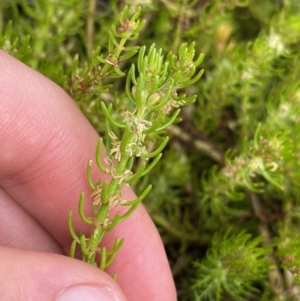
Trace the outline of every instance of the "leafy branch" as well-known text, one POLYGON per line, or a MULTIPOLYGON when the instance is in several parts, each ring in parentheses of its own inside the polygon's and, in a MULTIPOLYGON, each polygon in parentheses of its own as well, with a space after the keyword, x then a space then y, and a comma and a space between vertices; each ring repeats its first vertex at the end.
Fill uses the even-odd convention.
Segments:
POLYGON ((111 85, 103 85, 103 79, 108 78, 118 78, 127 75, 119 68, 119 63, 130 58, 136 54, 140 47, 138 46, 124 46, 128 41, 135 40, 138 38, 140 32, 145 24, 145 20, 140 21, 139 17, 141 12, 140 6, 129 20, 129 9, 127 5, 120 14, 119 19, 120 25, 118 28, 113 24, 110 33, 109 31, 108 49, 108 53, 106 57, 103 57, 100 46, 93 50, 91 56, 89 63, 81 71, 78 67, 79 55, 75 56, 72 66, 73 74, 73 89, 72 93, 75 93, 79 91, 86 93, 94 92, 101 93, 108 91, 111 87, 111 85), (80 70, 80 75, 78 74, 78 70, 80 70))
MULTIPOLYGON (((87 168, 87 178, 92 191, 94 217, 87 217, 84 212, 85 193, 81 193, 78 210, 81 218, 85 223, 92 225, 92 230, 89 238, 82 234, 76 234, 72 224, 72 210, 69 214, 69 227, 73 240, 70 254, 73 258, 78 245, 82 254, 83 260, 93 265, 97 264, 97 259, 100 255, 99 269, 104 269, 109 266, 123 243, 123 239, 116 238, 113 248, 109 251, 104 247, 100 248, 99 245, 106 233, 112 230, 122 221, 129 217, 148 194, 152 187, 150 183, 134 201, 123 200, 122 191, 124 185, 132 184, 151 171, 162 157, 162 152, 170 138, 164 136, 164 130, 172 124, 179 121, 180 107, 193 103, 196 99, 196 95, 189 96, 179 91, 198 81, 203 74, 203 70, 197 70, 204 57, 202 54, 195 58, 195 43, 180 45, 177 55, 170 52, 164 57, 161 49, 157 50, 153 44, 148 51, 144 45, 139 51, 136 64, 132 64, 127 74, 126 83, 127 109, 123 113, 123 119, 117 120, 112 113, 116 110, 112 103, 108 105, 102 101, 101 108, 106 120, 105 125, 107 156, 102 163, 101 154, 104 142, 100 137, 96 152, 96 165, 103 172, 111 176, 111 181, 93 181, 91 174, 92 160, 89 160, 87 168), (124 206, 129 208, 124 214, 118 212, 112 218, 109 213, 116 206, 124 206), (149 152, 146 145, 149 140, 160 141, 156 149, 149 152), (134 171, 133 164, 138 157, 140 161, 138 169, 134 171)), ((126 7, 121 16, 121 27, 117 30, 113 30, 110 40, 109 50, 112 52, 104 59, 98 56, 98 61, 103 64, 102 73, 115 72, 113 78, 125 75, 118 67, 118 62, 127 59, 136 53, 136 47, 123 56, 119 56, 127 39, 135 39, 143 26, 143 22, 137 20, 140 10, 130 19, 124 18, 128 11, 126 7), (114 36, 121 37, 120 43, 116 42, 114 36), (116 46, 115 50, 111 49, 116 46)))

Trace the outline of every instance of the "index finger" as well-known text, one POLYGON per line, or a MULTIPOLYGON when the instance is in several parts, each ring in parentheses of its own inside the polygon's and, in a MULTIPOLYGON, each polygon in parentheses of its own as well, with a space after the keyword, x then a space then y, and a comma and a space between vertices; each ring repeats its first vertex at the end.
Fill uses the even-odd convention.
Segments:
MULTIPOLYGON (((86 179, 86 163, 88 158, 93 158, 98 138, 97 134, 71 99, 62 89, 38 73, 32 70, 3 52, 0 52, 0 88, 1 94, 0 131, 0 181, 2 186, 11 197, 18 202, 21 207, 29 213, 52 235, 66 251, 69 247, 71 240, 67 224, 67 217, 69 209, 76 209, 79 195, 81 191, 89 191, 86 179)), ((129 300, 176 300, 174 285, 162 243, 156 229, 144 208, 140 206, 130 218, 117 226, 113 232, 106 235, 105 241, 109 246, 116 236, 125 238, 125 243, 107 272, 118 274, 118 283, 124 291, 129 300)), ((74 220, 75 228, 88 234, 90 229, 75 215, 74 220)), ((128 200, 136 197, 128 187, 122 194, 128 200)), ((101 179, 108 177, 96 170, 94 176, 101 179)))

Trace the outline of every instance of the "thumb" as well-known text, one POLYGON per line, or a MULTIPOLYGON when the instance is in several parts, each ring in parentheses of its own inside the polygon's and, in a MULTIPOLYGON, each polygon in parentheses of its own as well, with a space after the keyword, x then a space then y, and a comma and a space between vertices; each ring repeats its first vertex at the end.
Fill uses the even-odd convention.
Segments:
POLYGON ((1 261, 0 276, 1 289, 0 296, 0 300, 12 301, 16 300, 23 301, 32 300, 55 301, 127 301, 121 290, 113 279, 104 272, 92 266, 78 260, 55 254, 27 251, 0 246, 0 263, 1 261))

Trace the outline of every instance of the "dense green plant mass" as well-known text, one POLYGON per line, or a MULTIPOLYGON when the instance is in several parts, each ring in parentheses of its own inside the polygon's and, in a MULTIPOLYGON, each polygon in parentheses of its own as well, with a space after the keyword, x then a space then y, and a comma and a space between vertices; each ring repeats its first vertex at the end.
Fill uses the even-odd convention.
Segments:
MULTIPOLYGON (((116 177, 111 183, 101 184, 102 204, 113 191, 117 195, 122 183, 130 183, 140 197, 153 188, 143 201, 160 231, 166 248, 178 291, 178 300, 300 300, 300 239, 299 235, 300 217, 299 203, 300 187, 299 151, 300 147, 300 54, 300 6, 298 0, 211 0, 86 1, 78 0, 52 1, 34 1, 16 0, 0 2, 0 47, 52 79, 65 89, 76 101, 84 113, 103 138, 110 155, 106 163, 112 168, 108 169, 99 162, 98 167, 116 177), (182 109, 180 116, 183 122, 174 124, 179 118, 177 107, 194 101, 193 95, 199 95, 196 102, 182 109), (114 159, 122 163, 114 175, 112 165, 114 159), (198 65, 202 59, 201 52, 206 54, 200 67, 206 69, 203 78, 198 65), (164 115, 167 104, 175 104, 175 108, 168 107, 170 115, 164 115), (160 154, 167 141, 169 135, 169 142, 161 159, 160 154), (146 160, 149 152, 153 157, 146 160)), ((85 239, 74 232, 75 245, 80 243, 82 252, 90 259, 85 239)), ((101 268, 105 268, 116 253, 105 250, 101 268)), ((89 177, 91 188, 96 191, 94 196, 99 199, 99 184, 89 177)), ((101 225, 108 230, 121 220, 120 215, 115 222, 101 225)), ((96 207, 94 211, 96 217, 102 208, 96 207)), ((142 199, 126 205, 136 206, 142 199)), ((123 241, 116 241, 116 251, 123 241)))
POLYGON ((243 300, 260 291, 254 285, 263 279, 268 269, 267 255, 270 251, 270 248, 263 248, 259 246, 262 242, 262 237, 258 237, 249 242, 250 236, 242 232, 235 236, 230 236, 225 234, 222 239, 215 237, 212 241, 212 248, 207 252, 206 258, 202 263, 196 262, 195 266, 203 276, 195 282, 194 286, 200 293, 198 298, 209 298, 213 300, 221 300, 226 296, 235 300, 243 300), (212 276, 214 280, 212 282, 212 276))

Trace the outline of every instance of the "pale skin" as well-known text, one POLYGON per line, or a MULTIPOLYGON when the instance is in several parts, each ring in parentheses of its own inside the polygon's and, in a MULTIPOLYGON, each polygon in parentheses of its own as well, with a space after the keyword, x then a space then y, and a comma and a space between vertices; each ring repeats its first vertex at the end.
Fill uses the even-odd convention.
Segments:
MULTIPOLYGON (((0 50, 0 211, 0 285, 0 300, 34 300, 53 301, 62 289, 75 284, 84 283, 96 285, 104 284, 111 287, 116 293, 121 301, 176 301, 176 291, 161 239, 153 223, 142 205, 131 217, 117 226, 115 230, 106 236, 103 243, 110 248, 115 237, 125 238, 125 242, 111 266, 104 272, 77 259, 72 259, 67 257, 72 240, 69 233, 67 222, 68 210, 73 209, 74 227, 88 236, 90 232, 89 227, 80 221, 77 212, 78 199, 81 191, 91 192, 86 181, 86 165, 89 158, 94 158, 98 136, 71 98, 57 85, 0 50), (109 276, 117 272, 117 283, 109 276)), ((129 187, 122 192, 125 199, 131 200, 136 197, 129 187)), ((93 166, 93 177, 102 179, 107 178, 93 166)))

